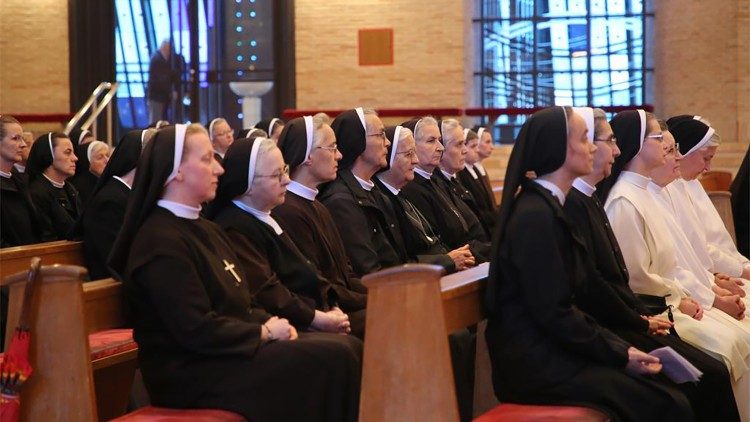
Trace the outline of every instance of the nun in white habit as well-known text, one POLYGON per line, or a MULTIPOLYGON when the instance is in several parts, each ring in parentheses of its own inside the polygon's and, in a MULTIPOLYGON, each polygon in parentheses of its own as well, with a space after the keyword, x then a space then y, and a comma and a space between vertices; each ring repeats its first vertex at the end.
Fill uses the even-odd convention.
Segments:
MULTIPOLYGON (((712 202, 697 178, 702 172, 710 170, 710 163, 721 139, 713 128, 698 119, 694 119, 674 121, 670 129, 680 147, 680 151, 684 157, 681 164, 681 179, 675 180, 673 189, 678 193, 679 208, 691 211, 676 216, 694 246, 705 245, 711 271, 715 273, 722 273, 732 277, 750 279, 750 260, 738 252, 737 248, 712 202)), ((744 290, 750 293, 750 283, 744 282, 744 290)))
MULTIPOLYGON (((650 172, 665 164, 667 152, 662 146, 661 133, 657 120, 640 109, 620 113, 610 122, 622 153, 615 161, 611 176, 603 181, 597 192, 606 200, 605 209, 621 249, 630 277, 630 285, 635 293, 664 297, 666 304, 673 307, 672 317, 677 331, 682 339, 726 364, 732 376, 733 389, 742 420, 750 421, 750 353, 750 345, 746 339, 746 333, 717 310, 706 310, 700 304, 706 297, 692 298, 680 280, 689 280, 690 270, 679 266, 679 249, 672 240, 672 231, 666 222, 671 218, 657 203, 648 189, 650 172)), ((699 282, 693 277, 696 291, 700 291, 699 282)))

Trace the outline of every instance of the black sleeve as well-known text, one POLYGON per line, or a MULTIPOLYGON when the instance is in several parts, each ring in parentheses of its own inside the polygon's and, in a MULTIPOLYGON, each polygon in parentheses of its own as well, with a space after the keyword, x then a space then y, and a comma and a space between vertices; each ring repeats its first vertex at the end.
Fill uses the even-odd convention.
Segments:
POLYGON ((87 265, 92 272, 92 279, 107 277, 108 274, 98 273, 99 269, 105 269, 107 260, 112 249, 120 228, 121 223, 124 219, 125 209, 119 204, 113 201, 95 201, 89 202, 89 208, 84 219, 84 247, 93 252, 86 257, 96 258, 97 263, 87 262, 87 265))
POLYGON ((531 210, 520 214, 517 222, 507 240, 512 246, 508 252, 511 263, 518 271, 519 278, 517 282, 521 292, 521 297, 535 322, 564 348, 609 366, 624 366, 628 359, 628 344, 610 331, 600 326, 590 317, 573 305, 570 275, 563 260, 563 254, 571 245, 559 244, 567 235, 561 233, 562 229, 549 210, 531 210))
POLYGON ((131 277, 146 293, 163 324, 182 346, 196 353, 207 355, 225 355, 236 354, 253 355, 261 343, 261 324, 248 322, 235 318, 219 315, 212 309, 209 297, 192 262, 178 257, 158 255, 137 269, 131 277))
POLYGON ((300 329, 307 329, 312 322, 315 315, 315 304, 313 300, 301 296, 289 291, 269 264, 267 257, 257 246, 248 241, 245 235, 230 228, 226 230, 228 236, 240 261, 246 276, 253 300, 270 313, 289 320, 291 324, 300 329))
POLYGON ((349 233, 341 236, 351 264, 356 274, 367 274, 381 270, 380 259, 371 240, 371 230, 366 217, 359 206, 351 200, 340 195, 334 195, 326 200, 325 205, 331 214, 337 226, 340 233, 349 233))

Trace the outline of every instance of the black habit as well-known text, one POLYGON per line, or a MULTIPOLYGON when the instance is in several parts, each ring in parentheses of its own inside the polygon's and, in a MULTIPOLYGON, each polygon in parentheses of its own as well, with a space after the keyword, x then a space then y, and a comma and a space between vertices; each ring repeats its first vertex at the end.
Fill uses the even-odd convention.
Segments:
POLYGON ((75 175, 69 178, 68 182, 72 184, 76 189, 78 193, 80 202, 84 207, 87 206, 99 178, 90 171, 90 162, 88 158, 88 151, 92 144, 90 143, 78 145, 75 153, 78 159, 76 163, 76 170, 75 175))
POLYGON ((365 309, 367 301, 367 289, 352 269, 346 254, 343 241, 330 213, 326 207, 317 200, 310 201, 287 190, 285 202, 272 210, 272 215, 286 232, 293 234, 293 240, 300 250, 315 266, 323 277, 329 280, 338 297, 338 304, 345 313, 357 311, 365 309))
POLYGON ((448 273, 456 272, 455 263, 451 257, 446 254, 450 251, 436 233, 430 224, 417 208, 406 199, 390 191, 376 176, 373 180, 390 202, 400 226, 403 240, 410 261, 428 264, 439 265, 445 268, 448 273))
POLYGON ((432 179, 428 179, 415 172, 414 180, 410 182, 401 190, 400 194, 417 208, 435 230, 444 244, 452 250, 468 244, 477 264, 488 260, 490 251, 490 245, 482 227, 475 218, 476 225, 470 228, 469 224, 450 200, 437 186, 436 182, 432 179))
POLYGON ((107 260, 124 219, 130 190, 122 181, 110 177, 90 200, 87 206, 82 219, 84 255, 91 279, 95 280, 112 276, 107 266, 107 260))
POLYGON ((381 269, 402 264, 408 261, 404 245, 395 216, 387 199, 376 185, 369 192, 362 188, 350 170, 339 170, 336 180, 326 185, 320 195, 320 201, 328 208, 340 232, 347 234, 343 238, 348 257, 356 274, 362 276, 381 269))
POLYGON ((337 299, 327 280, 320 278, 313 264, 302 255, 286 233, 277 235, 272 228, 251 214, 240 209, 234 204, 229 204, 219 212, 213 220, 225 230, 231 240, 245 273, 249 275, 247 287, 256 302, 272 314, 286 318, 299 329, 307 329, 313 320, 316 309, 327 312, 337 299))
POLYGON ((0 177, 0 190, 2 197, 0 204, 0 247, 6 247, 19 246, 37 243, 51 239, 52 235, 37 215, 37 211, 31 199, 26 181, 13 169, 9 178, 0 177))
POLYGON ((79 216, 81 211, 81 206, 76 189, 69 183, 65 183, 62 188, 55 187, 45 176, 39 175, 30 183, 29 190, 32 200, 37 210, 39 218, 43 225, 51 227, 53 235, 56 239, 66 239, 72 231, 79 216))
POLYGON ((471 236, 476 239, 490 241, 491 233, 479 217, 479 207, 472 195, 458 180, 455 176, 449 180, 445 175, 438 167, 433 173, 432 178, 436 183, 436 185, 451 202, 461 215, 468 225, 468 229, 471 236))
MULTIPOLYGON (((476 206, 475 212, 480 221, 490 237, 494 230, 496 211, 494 203, 488 193, 481 175, 476 168, 472 168, 477 177, 476 179, 466 167, 457 173, 457 177, 459 182, 470 194, 473 199, 476 206)), ((471 206, 470 202, 466 203, 471 206)))

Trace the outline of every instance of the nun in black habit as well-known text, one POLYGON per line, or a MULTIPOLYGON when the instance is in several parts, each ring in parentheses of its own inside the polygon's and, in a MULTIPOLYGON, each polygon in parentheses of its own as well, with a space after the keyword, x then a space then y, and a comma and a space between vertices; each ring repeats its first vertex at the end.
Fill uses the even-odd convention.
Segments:
POLYGON ((29 188, 30 195, 37 210, 37 214, 43 225, 50 227, 54 238, 59 239, 65 239, 71 234, 82 208, 76 188, 65 180, 75 175, 75 164, 77 160, 71 140, 64 133, 50 132, 37 138, 30 151, 26 171, 29 176, 30 183, 29 188))
POLYGON ((496 209, 494 204, 485 186, 485 182, 481 174, 473 164, 479 162, 479 139, 477 133, 470 129, 465 128, 463 132, 466 139, 466 152, 464 168, 457 173, 457 177, 460 184, 469 191, 477 206, 476 213, 488 233, 492 233, 494 228, 496 209))
POLYGON ((76 163, 76 170, 74 176, 69 179, 69 182, 75 186, 79 194, 79 200, 85 209, 102 172, 108 161, 110 156, 109 147, 106 143, 99 141, 93 141, 88 143, 79 145, 75 148, 78 160, 76 163))
POLYGON ((575 304, 596 319, 599 324, 609 329, 638 348, 647 352, 668 345, 687 359, 704 374, 698 383, 687 383, 675 385, 689 398, 698 420, 738 421, 739 416, 732 392, 729 373, 723 363, 681 340, 669 322, 653 316, 654 312, 662 313, 662 309, 650 310, 630 288, 628 273, 620 248, 605 211, 595 194, 597 184, 611 173, 612 162, 620 153, 612 130, 602 110, 596 113, 588 107, 589 116, 576 109, 589 124, 589 140, 597 146, 594 156, 593 172, 575 180, 565 200, 564 212, 584 242, 587 256, 586 263, 594 266, 586 271, 589 275, 578 287, 575 293, 575 304))
POLYGON ((320 118, 307 116, 289 121, 284 127, 278 144, 285 161, 290 167, 291 180, 288 186, 284 202, 272 210, 272 214, 306 258, 310 260, 324 278, 328 280, 336 293, 338 306, 349 316, 353 334, 361 337, 364 329, 364 316, 367 299, 367 289, 352 270, 347 257, 342 239, 330 213, 316 198, 318 194, 317 186, 335 179, 338 163, 342 156, 337 147, 335 135, 331 127, 320 118))
POLYGON ((493 382, 496 394, 501 401, 546 404, 570 404, 595 408, 605 412, 614 420, 637 421, 677 421, 692 420, 693 416, 686 398, 680 392, 652 381, 649 376, 660 371, 658 360, 634 348, 610 331, 600 326, 571 302, 577 285, 588 276, 584 262, 584 245, 568 223, 562 208, 566 193, 575 178, 591 171, 591 154, 594 148, 585 138, 586 123, 569 108, 552 107, 533 114, 522 127, 511 155, 505 181, 486 294, 486 303, 489 315, 486 335, 493 371, 493 382), (536 180, 525 179, 525 173, 531 170, 540 176, 536 180))
POLYGON ((107 265, 107 260, 124 219, 128 199, 130 195, 138 161, 143 147, 153 135, 154 131, 150 130, 133 130, 124 135, 115 149, 97 184, 93 190, 91 198, 83 213, 80 223, 83 239, 84 255, 91 279, 95 280, 112 276, 107 265))
POLYGON ((365 112, 362 107, 344 112, 331 122, 341 154, 337 179, 327 184, 321 189, 320 200, 329 210, 341 233, 348 233, 343 239, 349 259, 356 274, 362 276, 389 267, 406 263, 408 258, 394 210, 382 191, 371 180, 375 173, 386 165, 387 147, 390 143, 385 136, 384 127, 375 113, 365 112))
POLYGON ((300 330, 316 330, 341 333, 348 333, 350 326, 347 316, 336 306, 337 296, 329 281, 320 276, 316 268, 299 250, 292 240, 271 215, 271 209, 283 202, 288 182, 288 167, 284 163, 281 153, 271 139, 257 138, 253 140, 237 140, 227 151, 224 162, 225 173, 220 179, 216 200, 212 206, 213 220, 226 231, 238 255, 242 269, 249 275, 248 287, 253 298, 268 311, 287 319, 300 330))
POLYGON ((432 117, 414 119, 401 124, 414 133, 419 163, 415 169, 415 178, 402 189, 401 194, 417 208, 432 226, 446 246, 452 249, 460 248, 468 244, 476 263, 487 262, 490 250, 490 242, 477 218, 460 198, 453 195, 453 191, 440 182, 434 174, 440 172, 439 165, 440 158, 444 150, 441 140, 440 122, 435 121, 432 117))
POLYGON ((391 144, 388 148, 387 161, 387 166, 379 172, 373 180, 390 201, 400 225, 406 248, 410 260, 418 262, 443 266, 449 273, 475 266, 475 261, 467 245, 451 251, 442 241, 432 226, 417 208, 400 194, 400 190, 414 178, 414 167, 418 162, 413 137, 410 130, 401 126, 386 127, 386 136, 391 140, 391 144))
POLYGON ((265 131, 269 138, 275 140, 273 141, 278 141, 280 135, 285 125, 284 121, 278 118, 275 117, 261 120, 254 125, 252 129, 259 129, 265 131))
POLYGON ((0 205, 0 248, 39 243, 51 237, 50 229, 45 227, 37 215, 37 210, 32 201, 27 181, 17 170, 14 165, 22 159, 23 130, 19 122, 10 115, 0 115, 0 194, 2 198, 0 205))
POLYGON ((230 240, 217 225, 199 216, 200 204, 213 199, 222 169, 215 160, 207 133, 201 125, 176 125, 159 131, 145 149, 138 168, 124 223, 111 257, 112 270, 123 278, 135 339, 139 345, 139 364, 153 405, 176 408, 219 408, 239 413, 249 420, 279 420, 356 421, 360 378, 361 342, 353 337, 322 333, 299 334, 285 319, 274 317, 254 305, 249 290, 244 286, 248 281, 230 240))

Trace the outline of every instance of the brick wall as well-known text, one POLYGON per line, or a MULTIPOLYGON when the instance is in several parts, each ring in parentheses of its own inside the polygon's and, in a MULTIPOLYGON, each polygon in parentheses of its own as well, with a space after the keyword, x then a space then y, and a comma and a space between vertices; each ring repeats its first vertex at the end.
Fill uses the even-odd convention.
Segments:
POLYGON ((67 0, 2 0, 0 15, 0 112, 9 114, 64 113, 69 113, 69 64, 67 0))
POLYGON ((362 105, 384 108, 415 107, 455 107, 465 104, 469 94, 465 62, 469 57, 465 46, 471 33, 467 29, 473 16, 469 0, 441 0, 425 1, 379 0, 348 1, 340 0, 296 0, 295 5, 296 66, 297 108, 347 108, 362 105), (358 66, 357 30, 368 28, 394 28, 394 64, 386 66, 358 66))
POLYGON ((750 30, 750 3, 746 0, 727 0, 707 2, 688 2, 677 0, 659 0, 656 5, 654 48, 655 70, 655 96, 657 114, 665 116, 688 113, 698 113, 709 119, 727 143, 738 142, 746 144, 750 142, 750 30))

